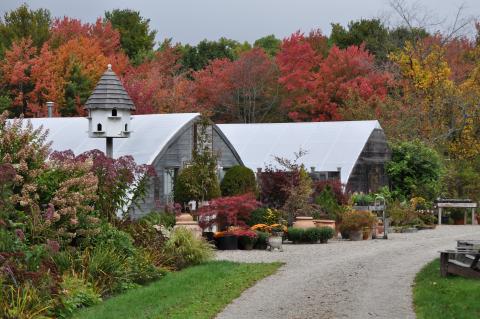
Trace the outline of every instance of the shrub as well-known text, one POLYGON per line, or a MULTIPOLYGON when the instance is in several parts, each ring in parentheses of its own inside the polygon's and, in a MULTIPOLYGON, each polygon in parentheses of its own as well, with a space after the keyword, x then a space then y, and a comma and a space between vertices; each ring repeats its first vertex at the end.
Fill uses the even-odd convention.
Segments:
POLYGON ((170 238, 165 242, 164 252, 168 259, 170 265, 177 269, 181 269, 193 265, 199 264, 212 258, 214 254, 212 246, 202 238, 196 238, 192 232, 184 228, 179 227, 173 231, 170 238))
POLYGON ((316 243, 320 240, 321 236, 321 232, 322 232, 319 228, 315 227, 311 227, 306 229, 303 236, 303 241, 309 243, 316 243))
POLYGON ((265 219, 267 212, 267 208, 257 208, 251 212, 250 217, 247 222, 247 225, 252 226, 256 225, 257 224, 266 224, 265 219))
POLYGON ((294 243, 300 243, 304 241, 304 238, 305 230, 301 228, 297 228, 289 227, 288 230, 288 239, 294 243))
POLYGON ((228 169, 222 181, 220 186, 221 190, 223 196, 230 196, 243 194, 248 193, 256 193, 257 188, 256 183, 254 172, 250 169, 244 166, 237 165, 232 167, 228 169))
POLYGON ((184 204, 192 200, 199 201, 206 200, 210 200, 214 198, 220 197, 221 193, 216 175, 214 175, 208 183, 199 180, 199 176, 194 166, 190 166, 182 169, 179 173, 174 184, 174 202, 184 204))
POLYGON ((135 249, 132 238, 128 233, 117 228, 108 223, 103 223, 100 228, 100 232, 95 236, 88 237, 83 244, 85 247, 88 246, 95 247, 101 245, 107 245, 113 247, 120 252, 126 256, 131 256, 135 253, 135 249))
POLYGON ((208 206, 203 206, 197 210, 199 217, 199 224, 203 229, 215 224, 219 225, 219 229, 222 230, 228 226, 245 226, 250 217, 250 213, 259 205, 252 193, 248 194, 226 197, 222 197, 211 201, 208 206))
POLYGON ((153 211, 148 214, 144 216, 140 219, 140 221, 144 221, 150 224, 151 225, 162 225, 169 229, 174 227, 172 226, 174 226, 176 222, 176 218, 175 214, 168 212, 157 212, 153 211))
POLYGON ((353 210, 344 214, 342 219, 342 223, 340 225, 340 229, 342 232, 355 231, 361 230, 366 227, 372 227, 376 220, 376 218, 373 214, 368 211, 357 211, 353 210))
POLYGON ((298 185, 299 174, 295 171, 289 172, 290 171, 277 170, 270 167, 267 167, 264 172, 258 174, 258 178, 260 191, 260 201, 265 205, 270 207, 279 208, 283 207, 289 195, 290 188, 298 185))
POLYGON ((77 308, 92 306, 93 305, 101 302, 101 298, 90 283, 79 277, 74 273, 70 274, 66 274, 62 276, 62 281, 60 285, 61 288, 59 300, 62 306, 55 312, 59 318, 69 318, 77 308))
POLYGON ((331 227, 320 227, 319 230, 320 235, 319 239, 321 243, 327 243, 329 239, 333 238, 335 232, 334 231, 331 227))
POLYGON ((416 211, 412 207, 406 203, 400 203, 399 201, 395 201, 387 207, 389 215, 391 219, 391 224, 394 226, 404 226, 413 225, 418 216, 416 211))
POLYGON ((274 224, 279 222, 281 218, 281 213, 280 211, 273 208, 258 208, 251 212, 250 217, 247 222, 248 225, 251 226, 258 224, 265 224, 269 225, 274 224))
POLYGON ((323 181, 314 181, 314 198, 318 197, 322 192, 326 191, 330 192, 335 201, 339 205, 346 205, 348 202, 348 197, 345 193, 342 185, 339 180, 327 180, 323 181))
POLYGON ((403 142, 391 145, 392 155, 391 160, 385 164, 386 172, 391 182, 393 192, 398 199, 403 199, 410 198, 414 196, 420 196, 428 200, 433 200, 438 194, 440 190, 440 180, 443 173, 443 168, 440 157, 438 153, 421 142, 416 141, 410 142, 403 142))

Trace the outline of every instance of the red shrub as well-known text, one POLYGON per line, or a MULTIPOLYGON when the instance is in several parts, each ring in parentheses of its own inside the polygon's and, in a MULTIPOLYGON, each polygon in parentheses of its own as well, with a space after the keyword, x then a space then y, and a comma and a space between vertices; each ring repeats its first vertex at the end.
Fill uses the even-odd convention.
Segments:
POLYGON ((206 228, 215 224, 217 224, 221 230, 222 229, 227 226, 246 226, 245 221, 249 219, 251 212, 257 208, 259 204, 252 193, 227 197, 221 197, 210 201, 209 205, 201 207, 197 212, 199 216, 199 223, 202 228, 206 228))

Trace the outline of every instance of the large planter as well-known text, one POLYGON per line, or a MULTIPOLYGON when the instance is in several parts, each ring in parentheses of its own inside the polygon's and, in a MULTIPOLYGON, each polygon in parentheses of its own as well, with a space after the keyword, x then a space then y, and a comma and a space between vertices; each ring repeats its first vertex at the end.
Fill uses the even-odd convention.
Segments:
POLYGON ((313 217, 299 216, 298 216, 293 224, 293 227, 296 228, 308 229, 309 228, 315 227, 315 224, 313 220, 313 217))
POLYGON ((364 240, 368 240, 372 238, 372 229, 370 228, 364 228, 362 232, 362 239, 364 240))
POLYGON ((353 241, 361 241, 363 238, 363 234, 362 230, 352 230, 348 232, 349 239, 353 241))
POLYGON ((237 250, 238 248, 238 237, 234 235, 228 235, 226 236, 220 237, 216 239, 217 247, 220 250, 237 250))
POLYGON ((255 238, 253 238, 246 236, 241 236, 239 237, 238 238, 238 248, 242 250, 252 250, 256 241, 255 238))
POLYGON ((313 220, 313 223, 314 221, 316 227, 329 227, 333 229, 335 232, 336 228, 336 224, 335 220, 331 220, 324 219, 320 220, 313 220))
POLYGON ((465 223, 464 218, 460 218, 462 219, 455 219, 454 221, 454 225, 464 225, 465 223))
POLYGON ((174 227, 174 229, 181 227, 185 228, 191 231, 195 236, 195 237, 200 238, 202 237, 202 230, 198 224, 198 222, 194 221, 192 216, 190 214, 184 213, 176 217, 176 223, 174 227))
POLYGON ((268 239, 268 250, 273 251, 274 249, 278 249, 279 251, 283 251, 282 242, 283 244, 283 238, 280 236, 270 236, 268 239))

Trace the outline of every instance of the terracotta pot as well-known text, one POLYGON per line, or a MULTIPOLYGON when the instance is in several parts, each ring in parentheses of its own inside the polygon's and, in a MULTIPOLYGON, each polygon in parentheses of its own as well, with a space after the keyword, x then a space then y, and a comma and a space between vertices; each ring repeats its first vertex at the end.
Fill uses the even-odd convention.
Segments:
POLYGON ((476 214, 477 224, 479 224, 480 226, 480 214, 476 214))
POLYGON ((296 220, 293 224, 293 227, 296 228, 301 228, 305 229, 315 227, 315 224, 313 220, 313 217, 298 216, 297 218, 296 216, 296 220))
POLYGON ((329 227, 333 229, 335 232, 336 228, 336 224, 335 220, 313 220, 313 223, 314 221, 316 227, 329 227))
POLYGON ((371 239, 372 233, 372 229, 370 228, 364 228, 362 232, 362 236, 363 240, 367 240, 371 239))
POLYGON ((202 236, 202 230, 198 224, 198 222, 194 221, 192 216, 189 214, 185 213, 176 217, 176 223, 174 227, 174 229, 181 227, 185 228, 191 231, 197 238, 201 238, 202 236))
POLYGON ((349 239, 353 241, 361 241, 363 238, 363 234, 362 230, 351 230, 353 231, 349 231, 349 239))
POLYGON ((458 219, 454 220, 454 225, 464 225, 465 223, 463 217, 462 219, 458 219))

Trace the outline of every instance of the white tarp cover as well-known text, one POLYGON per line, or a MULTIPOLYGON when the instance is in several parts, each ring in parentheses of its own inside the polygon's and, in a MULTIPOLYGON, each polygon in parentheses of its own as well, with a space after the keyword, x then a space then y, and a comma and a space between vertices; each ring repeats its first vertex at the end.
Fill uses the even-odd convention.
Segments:
MULTIPOLYGON (((175 114, 132 115, 131 128, 132 132, 129 138, 113 138, 113 157, 117 158, 124 155, 132 155, 137 164, 152 164, 153 161, 174 135, 184 126, 200 114, 196 113, 179 113, 175 114)), ((60 118, 42 118, 28 119, 36 129, 42 124, 44 128, 49 130, 47 140, 53 142, 51 149, 61 151, 70 149, 77 155, 85 151, 94 149, 98 149, 105 152, 106 144, 106 138, 89 138, 87 133, 88 129, 88 119, 80 117, 64 117, 60 118)))
POLYGON ((338 121, 334 122, 279 123, 249 124, 222 124, 218 125, 238 153, 244 164, 255 172, 260 168, 264 168, 268 165, 275 165, 274 155, 294 160, 294 153, 301 149, 308 152, 300 161, 308 171, 311 167, 315 167, 315 171, 336 171, 341 167, 341 183, 347 182, 355 164, 373 130, 381 127, 378 121, 338 121))

